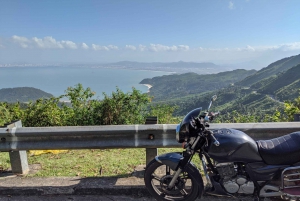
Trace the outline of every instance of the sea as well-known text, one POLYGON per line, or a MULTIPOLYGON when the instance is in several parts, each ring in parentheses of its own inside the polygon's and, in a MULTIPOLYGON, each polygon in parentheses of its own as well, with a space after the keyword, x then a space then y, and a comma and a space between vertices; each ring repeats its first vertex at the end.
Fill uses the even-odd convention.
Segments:
POLYGON ((101 99, 103 98, 103 92, 109 95, 114 91, 116 91, 116 86, 124 92, 131 92, 133 87, 143 92, 148 92, 149 88, 144 85, 138 83, 144 79, 171 74, 172 72, 155 71, 143 70, 121 69, 97 67, 81 67, 47 66, 42 66, 40 67, 0 67, 0 89, 4 88, 25 87, 33 87, 44 91, 57 97, 64 94, 65 90, 69 87, 73 87, 79 83, 81 83, 84 88, 90 87, 92 91, 96 92, 94 98, 101 99))

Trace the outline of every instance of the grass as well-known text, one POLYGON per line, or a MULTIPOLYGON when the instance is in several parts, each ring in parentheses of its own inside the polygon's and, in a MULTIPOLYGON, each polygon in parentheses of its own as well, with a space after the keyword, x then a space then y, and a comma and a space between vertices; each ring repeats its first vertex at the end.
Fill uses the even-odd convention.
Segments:
MULTIPOLYGON (((139 149, 105 149, 75 150, 69 150, 68 152, 57 154, 53 154, 49 153, 36 156, 28 156, 28 161, 29 165, 34 164, 38 164, 42 168, 35 173, 27 175, 28 176, 40 177, 61 176, 67 176, 71 177, 76 176, 86 177, 105 176, 119 176, 126 177, 131 175, 136 166, 145 164, 146 156, 146 150, 141 148, 139 149)), ((10 168, 9 154, 5 152, 0 152, 0 173, 10 168)), ((180 152, 184 149, 175 149, 165 148, 163 149, 158 149, 159 154, 170 152, 180 152)), ((193 161, 198 165, 200 160, 193 161)), ((197 159, 197 156, 193 157, 197 159)))

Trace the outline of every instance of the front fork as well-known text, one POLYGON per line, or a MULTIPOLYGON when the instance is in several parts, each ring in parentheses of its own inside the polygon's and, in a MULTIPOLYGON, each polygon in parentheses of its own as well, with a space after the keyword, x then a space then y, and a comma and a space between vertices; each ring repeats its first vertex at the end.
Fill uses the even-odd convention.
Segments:
POLYGON ((174 187, 177 180, 179 176, 182 172, 182 171, 185 167, 191 160, 193 156, 195 153, 195 149, 198 143, 201 138, 199 135, 190 147, 190 144, 187 144, 186 151, 183 152, 183 159, 181 160, 180 161, 177 167, 177 169, 175 173, 174 172, 173 177, 171 181, 168 186, 169 189, 172 189, 174 187))
POLYGON ((207 181, 207 187, 212 187, 212 183, 210 178, 208 174, 207 167, 207 162, 206 158, 202 153, 202 156, 200 156, 201 158, 203 170, 207 181))

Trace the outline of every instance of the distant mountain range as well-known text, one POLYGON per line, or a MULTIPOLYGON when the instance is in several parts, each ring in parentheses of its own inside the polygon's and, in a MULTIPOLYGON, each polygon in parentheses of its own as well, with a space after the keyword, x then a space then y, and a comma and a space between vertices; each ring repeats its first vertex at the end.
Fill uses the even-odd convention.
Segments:
POLYGON ((126 68, 140 70, 146 70, 163 71, 174 72, 178 73, 193 72, 200 74, 208 74, 221 72, 226 71, 232 69, 231 67, 224 67, 217 65, 213 63, 205 62, 200 63, 194 62, 186 62, 182 61, 176 62, 165 62, 167 63, 159 62, 152 62, 148 63, 144 62, 120 61, 122 62, 103 64, 101 66, 113 68, 126 68))
POLYGON ((34 101, 40 98, 49 98, 53 96, 54 95, 45 92, 39 89, 38 89, 31 87, 17 87, 15 88, 4 88, 0 89, 0 102, 17 102, 17 101, 21 102, 25 102, 34 101))

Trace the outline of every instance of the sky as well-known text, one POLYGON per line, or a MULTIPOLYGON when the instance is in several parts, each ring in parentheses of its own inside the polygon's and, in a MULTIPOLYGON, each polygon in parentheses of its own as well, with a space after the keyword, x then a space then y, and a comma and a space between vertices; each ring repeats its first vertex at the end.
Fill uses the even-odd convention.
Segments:
POLYGON ((300 0, 294 0, 146 0, 65 0, 61 1, 47 0, 0 0, 0 64, 15 63, 102 63, 124 61, 155 62, 174 62, 178 61, 197 62, 212 62, 216 64, 227 64, 250 65, 262 67, 284 57, 300 54, 300 0))

